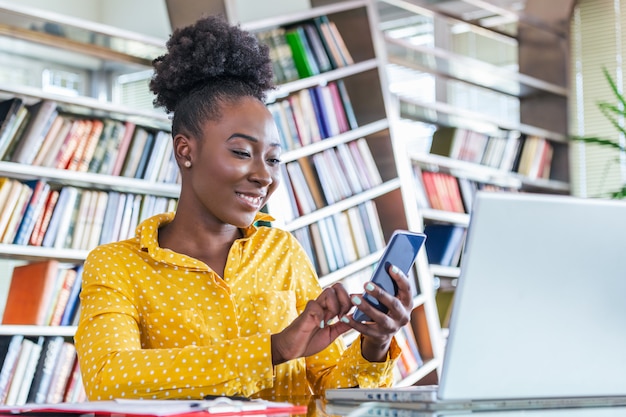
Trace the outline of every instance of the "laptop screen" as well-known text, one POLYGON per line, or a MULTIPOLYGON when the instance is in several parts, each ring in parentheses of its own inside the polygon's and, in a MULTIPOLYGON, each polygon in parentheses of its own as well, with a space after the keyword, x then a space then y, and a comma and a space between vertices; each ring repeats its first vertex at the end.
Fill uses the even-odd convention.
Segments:
POLYGON ((472 399, 547 398, 626 395, 626 202, 536 194, 479 192, 476 197, 461 265, 461 273, 454 301, 438 396, 443 399, 472 399))

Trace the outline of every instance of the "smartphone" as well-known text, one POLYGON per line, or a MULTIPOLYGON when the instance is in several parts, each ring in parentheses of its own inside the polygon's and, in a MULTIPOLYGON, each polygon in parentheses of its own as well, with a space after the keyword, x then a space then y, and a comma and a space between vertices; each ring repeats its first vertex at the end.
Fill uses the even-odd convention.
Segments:
MULTIPOLYGON (((375 269, 370 282, 374 283, 390 294, 397 296, 398 290, 395 280, 390 276, 389 271, 390 267, 394 265, 400 269, 405 275, 409 275, 409 272, 415 261, 420 249, 423 245, 426 238, 426 234, 400 230, 396 230, 391 237, 375 269)), ((369 294, 364 293, 362 298, 381 312, 387 313, 388 308, 369 294)), ((372 321, 369 317, 360 310, 356 309, 353 315, 353 319, 357 321, 372 321)))

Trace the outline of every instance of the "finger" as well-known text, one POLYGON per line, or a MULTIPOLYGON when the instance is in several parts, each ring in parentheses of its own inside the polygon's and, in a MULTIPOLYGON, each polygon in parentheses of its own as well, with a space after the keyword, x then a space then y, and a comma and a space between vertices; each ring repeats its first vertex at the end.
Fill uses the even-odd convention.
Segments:
POLYGON ((409 278, 398 268, 393 264, 389 269, 389 274, 396 283, 398 289, 398 293, 397 297, 399 298, 403 305, 407 306, 412 305, 412 288, 410 284, 409 278))
POLYGON ((352 309, 353 305, 350 299, 351 297, 345 288, 341 283, 336 283, 331 286, 335 291, 336 296, 340 306, 339 310, 337 314, 340 317, 348 313, 352 309))

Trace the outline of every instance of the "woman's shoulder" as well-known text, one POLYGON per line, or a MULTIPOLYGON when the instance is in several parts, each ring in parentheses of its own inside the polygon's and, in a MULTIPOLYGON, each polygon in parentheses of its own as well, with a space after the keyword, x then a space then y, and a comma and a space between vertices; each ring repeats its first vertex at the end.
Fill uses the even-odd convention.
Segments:
POLYGON ((106 258, 107 259, 117 259, 126 257, 130 254, 138 253, 140 250, 137 237, 135 237, 124 240, 101 244, 92 249, 87 256, 87 260, 94 260, 106 258))

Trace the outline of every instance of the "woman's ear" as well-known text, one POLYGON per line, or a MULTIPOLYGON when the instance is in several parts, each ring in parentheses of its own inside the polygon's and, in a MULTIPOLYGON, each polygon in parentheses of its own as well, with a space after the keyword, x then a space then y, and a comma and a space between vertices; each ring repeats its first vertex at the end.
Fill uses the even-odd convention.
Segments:
POLYGON ((183 167, 190 168, 192 164, 191 158, 193 145, 191 144, 191 140, 185 135, 181 134, 177 134, 173 139, 173 146, 175 157, 179 167, 183 167))

